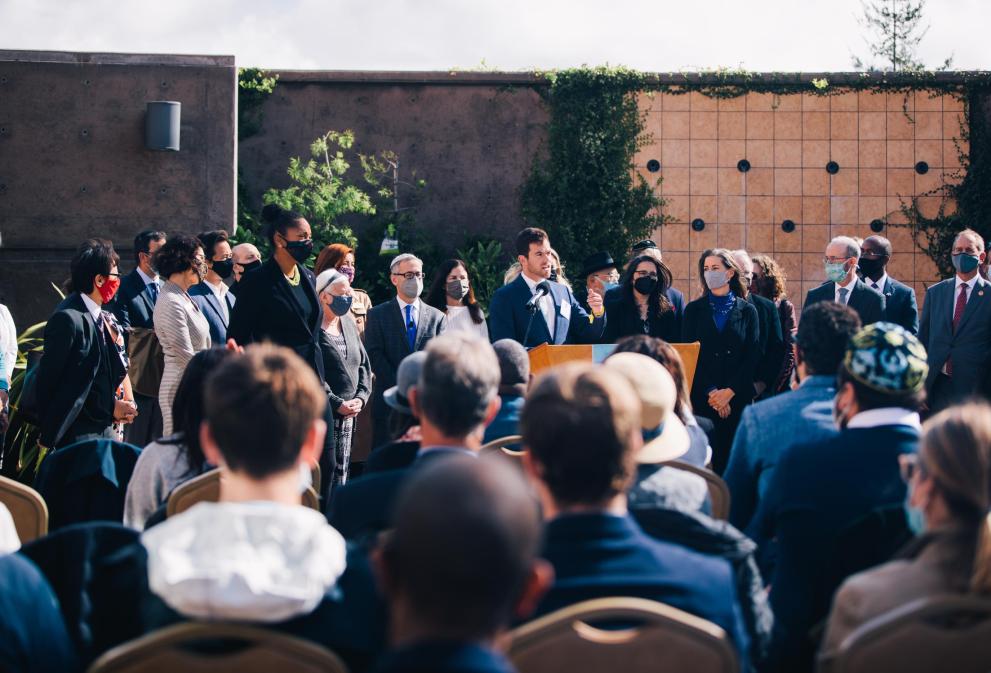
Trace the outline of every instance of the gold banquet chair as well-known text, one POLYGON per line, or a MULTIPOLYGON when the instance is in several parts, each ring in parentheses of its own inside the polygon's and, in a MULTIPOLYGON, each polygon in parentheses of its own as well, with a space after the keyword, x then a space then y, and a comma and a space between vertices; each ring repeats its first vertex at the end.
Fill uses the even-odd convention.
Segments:
POLYGON ((712 471, 706 468, 702 468, 678 460, 665 461, 663 465, 685 471, 703 478, 708 488, 711 505, 711 516, 716 519, 727 520, 730 512, 731 495, 727 484, 722 478, 712 471))
POLYGON ((586 601, 562 609, 519 627, 510 634, 509 658, 520 673, 617 673, 656 673, 660 671, 691 671, 695 673, 736 673, 739 669, 736 653, 723 629, 712 623, 662 603, 637 598, 613 597, 586 601), (637 625, 616 630, 604 629, 592 625, 606 621, 637 625))
MULTIPOLYGON (((220 469, 214 469, 185 482, 174 489, 168 498, 166 509, 166 516, 170 517, 185 511, 200 502, 218 502, 220 494, 220 469)), ((312 509, 320 510, 319 498, 313 488, 309 488, 302 494, 301 504, 312 509)))
POLYGON ((190 622, 170 626, 114 648, 104 654, 88 669, 90 673, 168 673, 179 671, 186 673, 268 673, 274 671, 292 671, 298 673, 347 673, 348 669, 336 654, 314 643, 271 630, 242 625, 190 622))
POLYGON ((495 439, 481 446, 479 452, 483 456, 507 460, 509 463, 522 470, 523 466, 522 460, 525 453, 523 450, 516 450, 509 447, 515 444, 521 444, 523 439, 521 435, 512 435, 495 439))
POLYGON ((20 542, 24 544, 46 535, 48 531, 48 511, 46 503, 40 494, 32 488, 5 477, 0 477, 0 500, 10 511, 20 542))

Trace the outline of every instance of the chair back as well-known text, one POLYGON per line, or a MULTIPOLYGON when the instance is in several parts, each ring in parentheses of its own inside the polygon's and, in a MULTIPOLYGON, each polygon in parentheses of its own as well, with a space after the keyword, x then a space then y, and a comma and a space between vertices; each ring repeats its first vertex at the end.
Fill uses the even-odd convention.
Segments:
POLYGON ((522 469, 522 459, 525 453, 524 450, 510 448, 515 445, 521 445, 523 438, 520 434, 502 437, 491 441, 482 446, 479 451, 480 455, 500 458, 505 459, 518 468, 522 469))
POLYGON ((711 516, 716 519, 727 520, 730 512, 730 491, 725 481, 711 470, 676 460, 672 460, 662 463, 666 466, 686 471, 701 477, 705 480, 709 491, 711 506, 711 516))
POLYGON ((725 632, 719 626, 664 604, 637 598, 616 597, 585 601, 557 611, 520 627, 510 634, 509 658, 520 673, 570 673, 577 670, 586 673, 655 673, 659 671, 691 671, 695 673, 733 673, 739 670, 736 654, 725 632), (600 628, 603 622, 622 624, 625 628, 613 629, 600 628))
POLYGON ((89 673, 163 673, 177 671, 188 673, 258 673, 276 671, 293 671, 299 673, 347 673, 348 669, 336 654, 314 643, 274 631, 250 626, 212 623, 182 623, 162 629, 112 649, 99 658, 89 669, 89 673))
POLYGON ((919 599, 869 621, 845 638, 835 653, 820 660, 820 670, 828 670, 834 673, 873 673, 877 671, 898 671, 902 673, 918 673, 934 671, 952 671, 956 673, 985 673, 991 669, 991 599, 967 596, 946 595, 919 599))
POLYGON ((0 501, 7 507, 12 517, 17 534, 22 544, 26 543, 46 535, 48 531, 48 511, 46 503, 40 494, 32 488, 8 478, 0 476, 0 501))
MULTIPOLYGON (((220 495, 220 472, 219 468, 205 473, 187 481, 176 487, 169 496, 166 508, 166 516, 170 517, 185 511, 200 502, 218 502, 220 495)), ((301 495, 301 505, 320 511, 319 498, 311 486, 301 495)))

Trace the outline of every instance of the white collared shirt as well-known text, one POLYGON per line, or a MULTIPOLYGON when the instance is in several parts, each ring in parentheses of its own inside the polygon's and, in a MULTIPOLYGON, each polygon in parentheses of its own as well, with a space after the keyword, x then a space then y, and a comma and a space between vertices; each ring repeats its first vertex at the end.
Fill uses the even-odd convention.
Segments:
POLYGON ((153 277, 148 276, 140 267, 136 267, 136 269, 143 281, 146 286, 150 284, 154 284, 161 287, 160 277, 157 274, 153 277))
MULTIPOLYGON (((549 292, 538 300, 538 304, 545 321, 552 340, 554 339, 555 331, 555 312, 553 299, 549 292)), ((520 275, 531 291, 531 296, 536 295, 536 286, 544 280, 536 281, 531 280, 525 273, 521 273, 520 275)))
POLYGON ((869 428, 893 425, 902 425, 921 430, 921 419, 918 413, 899 407, 890 407, 886 408, 878 408, 860 412, 850 419, 846 427, 850 429, 857 428, 869 428))
POLYGON ((208 280, 204 280, 205 283, 217 298, 221 307, 221 311, 225 321, 229 322, 229 309, 225 297, 229 289, 222 281, 215 285, 208 280))
POLYGON ((851 295, 856 285, 856 277, 849 284, 844 287, 838 283, 834 283, 834 301, 847 306, 851 295), (845 299, 841 299, 840 290, 843 289, 847 291, 845 299))
POLYGON ((415 325, 419 326, 419 316, 420 298, 415 299, 412 304, 408 304, 397 295, 396 300, 400 308, 404 324, 407 325, 406 306, 412 306, 411 317, 415 325))
POLYGON ((968 304, 971 299, 976 288, 977 283, 980 278, 980 274, 977 274, 968 281, 963 281, 959 275, 954 276, 955 282, 953 300, 951 304, 951 319, 960 293, 960 286, 966 284, 968 287, 966 300, 967 299, 968 304))
POLYGON ((92 298, 85 294, 79 293, 86 307, 88 312, 92 317, 95 323, 99 326, 100 316, 102 309, 92 298))
POLYGON ((884 288, 886 283, 888 279, 886 272, 884 272, 879 280, 875 282, 865 276, 863 282, 880 293, 884 295, 884 288))

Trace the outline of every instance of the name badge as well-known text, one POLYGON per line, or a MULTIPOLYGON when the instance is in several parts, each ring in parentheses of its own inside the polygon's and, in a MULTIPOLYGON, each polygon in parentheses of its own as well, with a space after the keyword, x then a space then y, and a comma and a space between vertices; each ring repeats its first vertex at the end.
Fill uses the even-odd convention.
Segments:
POLYGON ((561 317, 565 320, 570 320, 571 312, 571 303, 562 303, 560 307, 560 313, 561 317))

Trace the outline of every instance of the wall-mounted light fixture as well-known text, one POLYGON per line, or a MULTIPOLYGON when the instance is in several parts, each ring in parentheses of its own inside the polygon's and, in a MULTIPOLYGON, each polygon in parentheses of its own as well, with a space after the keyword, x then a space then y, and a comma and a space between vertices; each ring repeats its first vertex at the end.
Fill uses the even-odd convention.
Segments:
POLYGON ((181 103, 174 101, 149 101, 147 105, 145 131, 145 144, 147 149, 159 151, 180 151, 180 135, 181 103))

